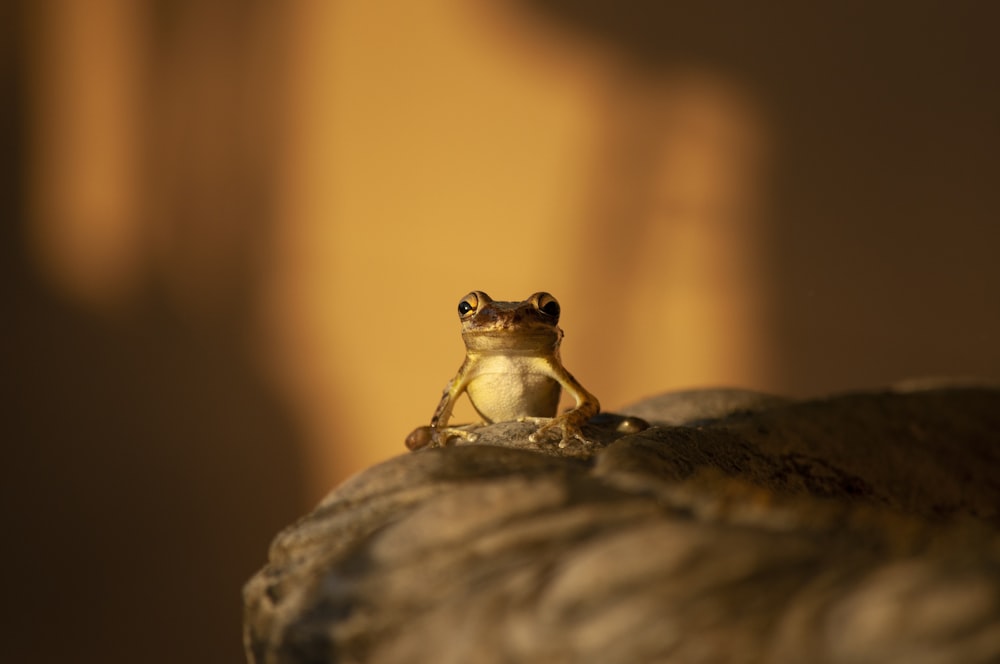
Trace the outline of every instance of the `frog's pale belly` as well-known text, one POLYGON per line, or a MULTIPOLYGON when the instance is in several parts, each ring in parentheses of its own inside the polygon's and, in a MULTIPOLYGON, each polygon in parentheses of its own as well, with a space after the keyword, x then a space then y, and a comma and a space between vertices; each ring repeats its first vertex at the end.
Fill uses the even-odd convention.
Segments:
POLYGON ((560 384, 544 373, 537 357, 508 357, 498 356, 483 359, 467 388, 467 393, 477 412, 489 422, 509 421, 524 417, 554 417, 557 412, 560 394, 560 384))

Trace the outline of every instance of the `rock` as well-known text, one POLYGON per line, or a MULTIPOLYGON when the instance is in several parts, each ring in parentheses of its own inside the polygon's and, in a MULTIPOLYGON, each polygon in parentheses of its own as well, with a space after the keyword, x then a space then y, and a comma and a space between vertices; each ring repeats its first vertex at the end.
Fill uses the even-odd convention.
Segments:
POLYGON ((787 403, 789 399, 758 392, 732 388, 716 388, 663 393, 640 401, 625 407, 621 411, 659 425, 690 425, 705 422, 740 413, 757 412, 787 403))
POLYGON ((251 664, 350 662, 919 662, 996 662, 1000 654, 1000 390, 988 387, 948 387, 940 389, 857 394, 800 402, 729 390, 663 395, 625 410, 658 425, 636 433, 621 433, 621 418, 605 417, 587 430, 594 443, 563 450, 552 444, 528 445, 531 425, 499 424, 481 429, 480 442, 405 454, 356 475, 331 493, 313 512, 277 536, 268 563, 245 587, 245 644, 251 664))

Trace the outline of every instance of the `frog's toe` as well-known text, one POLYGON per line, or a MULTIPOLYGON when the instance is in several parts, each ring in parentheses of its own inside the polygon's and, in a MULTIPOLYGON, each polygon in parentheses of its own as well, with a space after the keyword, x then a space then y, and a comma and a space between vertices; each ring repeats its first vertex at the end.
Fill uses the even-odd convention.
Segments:
POLYGON ((562 449, 566 448, 574 444, 590 445, 591 441, 584 436, 581 430, 575 427, 563 427, 563 437, 558 444, 558 447, 562 449))
POLYGON ((577 441, 587 446, 591 442, 585 438, 580 428, 573 423, 557 418, 540 427, 533 433, 529 437, 529 441, 533 443, 537 443, 547 438, 555 438, 555 434, 559 436, 556 443, 559 448, 563 449, 573 444, 577 441))
POLYGON ((431 426, 422 426, 417 428, 406 437, 406 446, 413 451, 427 447, 443 447, 449 445, 454 438, 459 438, 468 442, 474 442, 478 440, 479 434, 462 429, 454 428, 445 428, 441 429, 431 426))
POLYGON ((543 425, 538 428, 528 436, 528 440, 533 443, 538 443, 552 436, 550 433, 554 427, 550 425, 543 425))
POLYGON ((453 438, 459 438, 467 442, 476 442, 479 438, 479 434, 460 428, 444 428, 436 431, 436 435, 437 443, 441 446, 447 446, 453 438))

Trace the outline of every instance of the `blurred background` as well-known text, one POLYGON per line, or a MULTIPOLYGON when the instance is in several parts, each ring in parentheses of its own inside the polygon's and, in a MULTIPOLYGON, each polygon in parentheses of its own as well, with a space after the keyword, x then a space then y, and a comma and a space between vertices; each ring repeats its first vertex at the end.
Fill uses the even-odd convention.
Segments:
POLYGON ((1000 197, 1000 113, 998 5, 980 2, 666 3, 649 0, 427 0, 423 2, 188 0, 9 0, 0 9, 2 183, 4 460, 2 473, 5 586, 0 660, 7 662, 240 662, 240 585, 265 562, 268 540, 348 474, 403 451, 403 437, 428 421, 442 389, 463 360, 455 304, 470 289, 512 300, 546 289, 563 303, 564 362, 608 410, 662 390, 731 385, 800 397, 874 387, 917 375, 971 375, 1000 380, 1000 197))

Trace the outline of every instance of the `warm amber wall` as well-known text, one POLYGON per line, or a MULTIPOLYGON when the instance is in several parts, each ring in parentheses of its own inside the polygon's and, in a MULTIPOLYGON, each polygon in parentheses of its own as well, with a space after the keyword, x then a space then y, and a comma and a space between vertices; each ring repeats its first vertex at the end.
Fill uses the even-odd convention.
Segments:
POLYGON ((400 434, 428 420, 442 388, 462 359, 454 305, 467 291, 480 288, 499 298, 520 298, 547 289, 563 301, 566 363, 609 408, 668 387, 721 383, 773 387, 765 329, 767 287, 762 265, 758 196, 769 132, 750 95, 715 72, 689 70, 641 75, 609 55, 559 40, 523 16, 472 8, 465 2, 400 5, 389 17, 378 3, 317 3, 299 8, 290 112, 274 290, 270 294, 282 370, 295 390, 325 467, 359 466, 399 451, 400 434))
MULTIPOLYGON (((655 2, 566 3, 555 0, 376 2, 154 2, 49 0, 9 4, 3 53, 5 171, 10 187, 3 284, 12 312, 4 359, 19 470, 8 484, 16 524, 48 554, 23 557, 66 569, 77 558, 103 571, 69 586, 81 607, 97 587, 111 594, 74 634, 79 642, 112 638, 114 618, 136 602, 116 548, 129 546, 133 521, 153 513, 161 529, 138 534, 142 554, 127 575, 165 574, 151 592, 165 621, 198 594, 204 611, 189 646, 165 651, 164 661, 190 660, 191 652, 234 653, 237 583, 262 559, 269 534, 351 471, 400 451, 405 433, 428 419, 443 386, 462 359, 454 306, 472 288, 510 299, 549 289, 563 302, 566 364, 609 408, 662 389, 723 383, 798 395, 865 387, 928 373, 1000 377, 998 204, 1000 88, 994 85, 996 11, 982 3, 880 3, 878 7, 733 8, 725 13, 655 2), (37 539, 37 520, 77 527, 88 544, 81 549, 70 534, 37 539), (188 586, 169 576, 186 565, 188 586)), ((50 590, 22 620, 34 624, 47 614, 50 590)), ((142 644, 144 620, 129 626, 142 644)))

